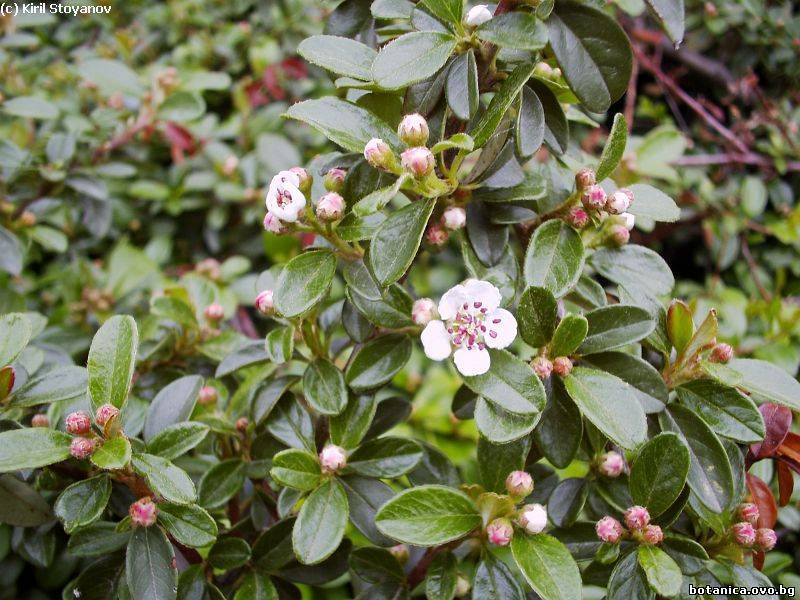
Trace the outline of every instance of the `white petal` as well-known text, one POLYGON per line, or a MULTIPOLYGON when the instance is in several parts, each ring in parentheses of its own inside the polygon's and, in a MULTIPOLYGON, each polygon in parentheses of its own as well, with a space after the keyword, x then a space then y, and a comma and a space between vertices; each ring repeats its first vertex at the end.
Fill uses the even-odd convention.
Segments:
POLYGON ((504 348, 512 343, 516 337, 517 333, 517 323, 515 317, 508 311, 504 309, 498 309, 488 314, 484 322, 487 330, 484 336, 484 341, 487 346, 493 348, 504 348), (496 334, 492 336, 492 331, 496 334))
POLYGON ((457 368, 462 375, 469 376, 473 376, 480 375, 487 372, 490 366, 490 355, 486 349, 479 349, 474 345, 471 351, 465 347, 459 348, 454 354, 454 360, 457 368))
POLYGON ((279 172, 272 180, 270 185, 277 185, 281 183, 288 183, 295 187, 299 187, 300 181, 299 176, 295 173, 289 170, 285 170, 279 172))
POLYGON ((270 198, 268 196, 268 206, 271 212, 282 221, 287 222, 293 222, 297 221, 299 212, 306 206, 306 199, 302 192, 293 185, 283 184, 282 189, 289 192, 291 196, 291 201, 287 204, 280 206, 277 201, 277 195, 271 198, 274 208, 269 204, 270 198))
POLYGON ((428 323, 421 334, 421 341, 423 345, 425 354, 431 359, 438 361, 446 359, 451 354, 451 348, 450 337, 443 322, 439 320, 433 320, 428 323))
POLYGON ((464 286, 460 285, 456 285, 445 293, 440 300, 438 307, 439 314, 442 319, 447 320, 453 319, 461 306, 464 303, 468 300, 464 286))
POLYGON ((497 287, 490 283, 485 281, 471 279, 464 282, 464 287, 472 307, 476 302, 480 304, 480 308, 486 308, 488 312, 493 311, 500 306, 501 300, 501 295, 497 287))

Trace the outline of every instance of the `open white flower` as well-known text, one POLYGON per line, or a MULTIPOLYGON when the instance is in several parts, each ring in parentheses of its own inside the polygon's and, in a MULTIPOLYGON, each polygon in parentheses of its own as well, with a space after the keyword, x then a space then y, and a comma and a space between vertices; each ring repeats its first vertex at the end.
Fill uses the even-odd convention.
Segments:
POLYGON ((512 343, 517 334, 517 323, 513 315, 507 310, 500 308, 501 296, 499 290, 489 282, 471 279, 448 290, 439 301, 438 310, 441 320, 431 320, 420 335, 426 356, 434 360, 445 360, 455 350, 453 356, 456 367, 463 375, 473 376, 485 373, 490 368, 490 356, 487 348, 503 348, 512 343))
POLYGON ((287 222, 296 222, 299 214, 306 206, 306 198, 299 188, 300 180, 297 174, 291 171, 280 171, 271 181, 266 198, 266 205, 270 213, 282 221, 287 222))

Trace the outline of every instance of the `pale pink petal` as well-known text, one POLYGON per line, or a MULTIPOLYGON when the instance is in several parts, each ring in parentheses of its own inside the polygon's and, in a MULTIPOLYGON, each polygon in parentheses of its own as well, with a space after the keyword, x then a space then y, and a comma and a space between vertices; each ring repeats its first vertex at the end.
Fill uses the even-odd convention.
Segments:
POLYGON ((289 170, 285 170, 279 172, 272 180, 271 185, 281 183, 287 183, 295 187, 299 187, 300 183, 299 176, 294 172, 289 170))
POLYGON ((291 201, 281 206, 277 200, 277 193, 273 196, 268 196, 267 201, 267 205, 270 211, 283 222, 293 222, 297 221, 299 212, 306 206, 306 199, 302 192, 294 186, 289 184, 283 184, 280 189, 290 192, 291 201))
POLYGON ((487 372, 490 367, 490 355, 486 349, 480 349, 474 345, 470 351, 467 347, 463 347, 455 351, 453 358, 457 368, 462 375, 469 376, 473 376, 480 375, 487 372))
POLYGON ((504 348, 512 343, 517 335, 517 323, 515 317, 508 311, 504 309, 498 309, 488 314, 484 323, 487 329, 484 335, 484 341, 487 346, 491 348, 504 348))
POLYGON ((489 312, 493 311, 499 307, 502 299, 499 291, 497 287, 490 283, 485 281, 470 279, 464 283, 465 292, 472 308, 476 303, 480 303, 479 308, 484 308, 489 312))
POLYGON ((439 320, 433 320, 428 323, 421 334, 421 340, 426 356, 431 359, 438 361, 446 359, 451 353, 450 337, 443 322, 439 320))
POLYGON ((456 285, 445 293, 440 300, 438 307, 438 311, 441 318, 445 320, 453 319, 460 308, 469 299, 466 293, 464 286, 460 285, 456 285))

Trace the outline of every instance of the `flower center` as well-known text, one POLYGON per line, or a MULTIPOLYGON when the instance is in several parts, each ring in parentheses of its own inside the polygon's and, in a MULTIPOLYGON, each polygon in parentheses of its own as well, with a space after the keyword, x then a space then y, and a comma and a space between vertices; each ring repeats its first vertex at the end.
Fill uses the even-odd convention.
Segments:
POLYGON ((469 350, 476 348, 480 350, 485 349, 484 337, 488 336, 494 339, 499 335, 496 330, 503 320, 495 316, 490 321, 487 317, 487 309, 483 307, 481 302, 474 302, 470 305, 466 301, 460 308, 454 318, 448 322, 447 330, 450 335, 451 343, 456 347, 465 347, 469 350))
POLYGON ((277 203, 279 207, 283 208, 292 203, 292 195, 290 191, 280 187, 277 191, 276 197, 277 203))

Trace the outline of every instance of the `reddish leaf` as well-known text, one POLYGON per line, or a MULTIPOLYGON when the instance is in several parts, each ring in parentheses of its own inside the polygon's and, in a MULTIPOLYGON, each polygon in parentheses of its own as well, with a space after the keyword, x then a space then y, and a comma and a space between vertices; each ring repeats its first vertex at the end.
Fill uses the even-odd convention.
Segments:
POLYGON ((15 380, 15 371, 11 364, 0 369, 0 401, 4 400, 10 393, 14 386, 15 380))
POLYGON ((193 135, 190 131, 178 124, 173 122, 166 122, 164 130, 164 134, 167 140, 174 146, 185 152, 192 154, 197 151, 197 143, 193 135))
POLYGON ((757 524, 758 528, 773 528, 777 520, 777 503, 768 485, 758 477, 750 473, 746 473, 746 484, 753 501, 759 508, 759 518, 757 524))
POLYGON ((762 571, 765 559, 765 553, 762 551, 755 551, 753 554, 753 565, 757 570, 762 571))
POLYGON ((780 506, 786 506, 790 501, 793 490, 793 486, 794 482, 791 470, 783 461, 777 459, 776 465, 779 488, 779 502, 780 506))
POLYGON ((308 73, 306 64, 298 58, 294 57, 284 59, 281 63, 281 66, 285 74, 289 77, 296 79, 302 79, 307 77, 308 73))
POLYGON ((773 455, 785 438, 791 426, 792 420, 792 414, 790 408, 770 403, 760 405, 759 409, 765 422, 766 434, 763 442, 751 445, 750 450, 757 459, 765 458, 773 455))

